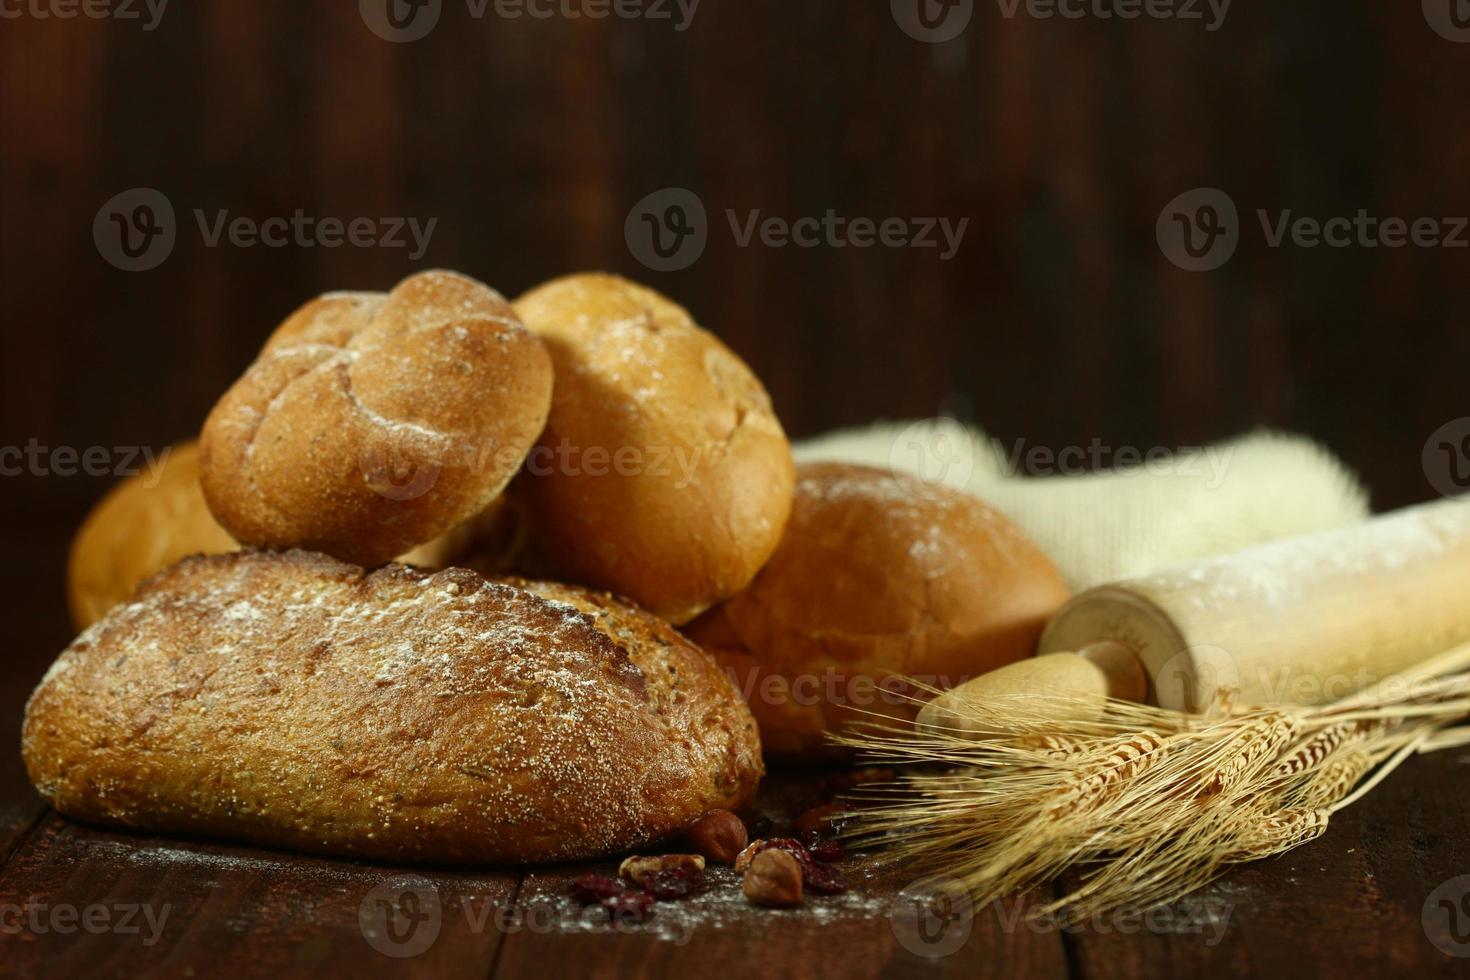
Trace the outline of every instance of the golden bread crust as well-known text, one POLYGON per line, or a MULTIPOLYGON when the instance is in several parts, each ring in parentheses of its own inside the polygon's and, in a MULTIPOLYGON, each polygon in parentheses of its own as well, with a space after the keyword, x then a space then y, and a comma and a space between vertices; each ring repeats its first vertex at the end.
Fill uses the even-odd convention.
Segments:
POLYGON ((201 481, 208 504, 220 523, 246 544, 270 548, 308 548, 371 568, 435 538, 484 509, 514 475, 543 428, 551 401, 552 369, 548 353, 497 292, 456 272, 430 271, 408 277, 389 293, 333 293, 309 302, 279 326, 254 363, 212 410, 201 436, 201 481))
POLYGON ((789 444, 758 378, 717 338, 697 325, 686 310, 652 290, 609 274, 582 274, 551 281, 520 297, 514 305, 528 327, 545 341, 555 365, 557 381, 546 432, 528 460, 527 499, 531 541, 542 569, 624 595, 673 623, 681 623, 744 587, 775 549, 789 513, 794 471, 789 444))
POLYGON ((565 599, 549 600, 458 568, 430 574, 396 564, 371 572, 317 554, 245 552, 184 560, 156 576, 63 651, 28 704, 21 747, 32 782, 61 813, 81 819, 161 831, 237 837, 268 845, 385 860, 440 863, 518 863, 579 858, 625 851, 680 830, 710 808, 741 806, 749 800, 760 771, 754 723, 731 685, 703 652, 632 606, 607 611, 617 635, 565 599))
POLYGON ((829 755, 824 734, 866 717, 854 709, 912 718, 917 706, 899 696, 895 676, 914 677, 943 688, 1032 654, 1046 620, 1069 597, 1060 575, 1048 558, 1010 521, 971 495, 943 490, 912 476, 847 464, 819 463, 798 466, 795 502, 782 544, 748 588, 689 625, 687 634, 713 652, 749 700, 768 755, 795 759, 829 755))
POLYGON ((156 472, 138 472, 112 488, 90 512, 72 541, 67 568, 68 605, 75 627, 84 629, 133 593, 142 580, 188 555, 230 552, 239 548, 233 537, 212 517, 199 485, 199 454, 196 442, 186 441, 169 447, 158 460, 156 472))
MULTIPOLYGON (((173 445, 158 457, 156 470, 137 473, 110 490, 88 515, 72 541, 67 570, 68 603, 74 626, 81 631, 102 617, 112 607, 127 600, 144 580, 188 555, 225 553, 239 549, 237 541, 213 518, 200 486, 198 444, 191 440, 173 445)), ((487 562, 506 549, 505 540, 513 531, 505 495, 501 495, 477 515, 396 559, 404 563, 431 569, 445 568, 470 552, 487 562)))

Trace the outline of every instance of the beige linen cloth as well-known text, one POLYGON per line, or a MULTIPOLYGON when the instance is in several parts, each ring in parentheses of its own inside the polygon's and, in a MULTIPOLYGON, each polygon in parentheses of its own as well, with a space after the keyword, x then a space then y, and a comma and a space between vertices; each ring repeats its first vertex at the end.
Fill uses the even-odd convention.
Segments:
MULTIPOLYGON (((1103 472, 1080 474, 1094 446, 1049 451, 1040 458, 1045 472, 1081 475, 1020 476, 1012 459, 1015 450, 951 419, 931 419, 912 422, 885 422, 866 428, 840 431, 797 444, 797 461, 836 460, 906 470, 929 480, 935 492, 968 491, 999 509, 1024 529, 1056 563, 1074 592, 1112 581, 1150 573, 1189 560, 1234 551, 1266 541, 1349 525, 1364 520, 1369 512, 1367 494, 1358 477, 1322 446, 1302 436, 1263 431, 1200 449, 1135 451, 1130 465, 1103 472)), ((1106 457, 1129 461, 1129 456, 1114 450, 1106 457)))

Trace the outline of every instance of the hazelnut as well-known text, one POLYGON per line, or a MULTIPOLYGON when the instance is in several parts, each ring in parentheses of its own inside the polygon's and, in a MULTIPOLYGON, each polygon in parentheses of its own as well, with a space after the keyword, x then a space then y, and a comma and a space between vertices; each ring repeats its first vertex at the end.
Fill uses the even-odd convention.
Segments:
POLYGON ((728 864, 734 861, 749 842, 745 824, 731 811, 716 809, 703 814, 685 833, 691 849, 711 861, 728 864))
POLYGON ((739 873, 743 873, 747 870, 756 854, 765 848, 766 841, 758 839, 753 841, 738 853, 733 862, 734 870, 739 873))
POLYGON ((619 866, 619 876, 640 886, 653 875, 660 872, 681 872, 688 874, 703 872, 705 865, 704 857, 697 854, 671 854, 659 856, 635 856, 625 859, 619 866))
POLYGON ((757 906, 771 908, 789 908, 801 905, 803 900, 803 877, 800 865, 790 853, 777 849, 769 849, 757 853, 745 872, 743 883, 744 894, 750 903, 757 906))

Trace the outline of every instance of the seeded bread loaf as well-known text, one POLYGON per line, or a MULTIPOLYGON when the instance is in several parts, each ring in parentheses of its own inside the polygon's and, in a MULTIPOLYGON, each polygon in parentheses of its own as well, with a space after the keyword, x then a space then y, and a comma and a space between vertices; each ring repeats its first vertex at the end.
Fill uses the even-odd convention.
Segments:
POLYGON ((452 272, 430 271, 408 277, 389 293, 331 293, 307 303, 276 329, 255 362, 211 411, 201 435, 201 483, 210 508, 219 522, 244 544, 268 548, 309 548, 371 568, 435 538, 486 509, 518 470, 544 426, 551 401, 552 366, 544 346, 524 328, 507 302, 488 286, 452 272))
POLYGON ((678 831, 710 809, 741 807, 752 796, 762 768, 754 721, 730 683, 707 655, 650 615, 608 597, 544 586, 548 598, 456 568, 432 574, 393 564, 371 573, 322 555, 245 552, 186 559, 148 581, 128 604, 115 608, 64 651, 30 699, 21 744, 31 780, 59 812, 80 819, 160 831, 241 838, 267 845, 393 861, 510 864, 586 857, 625 851, 678 831))

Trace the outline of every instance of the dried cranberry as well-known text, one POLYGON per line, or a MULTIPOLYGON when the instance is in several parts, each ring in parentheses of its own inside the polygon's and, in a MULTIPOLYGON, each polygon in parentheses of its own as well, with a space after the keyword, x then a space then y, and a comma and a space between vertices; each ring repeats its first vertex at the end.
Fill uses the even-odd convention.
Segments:
POLYGON ((604 875, 589 872, 577 876, 572 883, 571 894, 580 904, 589 905, 621 894, 626 890, 621 882, 604 875))
POLYGON ((761 850, 775 848, 788 851, 804 866, 812 862, 807 848, 801 841, 790 837, 777 837, 765 841, 761 850))
POLYGON ((643 889, 656 900, 665 901, 682 898, 694 893, 701 887, 703 878, 702 874, 681 869, 675 869, 655 872, 645 877, 642 883, 643 889))
POLYGON ((810 891, 814 893, 827 895, 843 893, 848 889, 848 884, 843 874, 836 868, 826 864, 814 864, 809 868, 803 867, 804 886, 810 891))
POLYGON ((642 891, 630 889, 618 894, 602 898, 599 903, 608 910, 611 919, 618 921, 641 921, 650 916, 655 901, 652 896, 642 891))
POLYGON ((808 849, 815 861, 829 864, 841 861, 845 855, 845 848, 840 842, 832 840, 819 840, 808 849))

